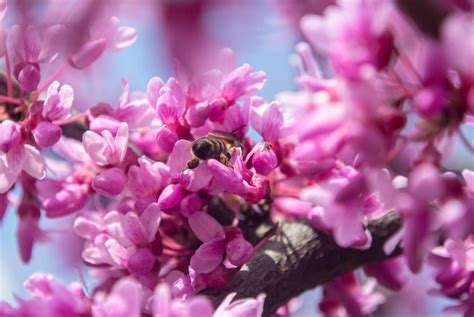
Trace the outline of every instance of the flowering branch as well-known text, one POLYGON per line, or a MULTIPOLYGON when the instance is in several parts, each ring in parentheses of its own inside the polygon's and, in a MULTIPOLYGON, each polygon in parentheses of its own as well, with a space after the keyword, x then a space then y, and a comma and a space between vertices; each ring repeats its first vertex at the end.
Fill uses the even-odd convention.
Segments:
POLYGON ((333 238, 317 230, 306 221, 301 219, 282 223, 278 234, 271 238, 235 276, 229 288, 220 292, 215 299, 215 303, 220 303, 227 293, 237 292, 237 298, 254 297, 261 293, 267 294, 263 316, 268 316, 291 299, 306 291, 330 281, 363 265, 387 259, 401 254, 401 249, 397 248, 389 255, 384 253, 383 246, 387 239, 400 229, 401 221, 398 215, 394 213, 390 213, 385 216, 369 223, 368 228, 373 237, 373 242, 370 248, 366 250, 359 250, 351 248, 343 248, 337 245, 333 238))

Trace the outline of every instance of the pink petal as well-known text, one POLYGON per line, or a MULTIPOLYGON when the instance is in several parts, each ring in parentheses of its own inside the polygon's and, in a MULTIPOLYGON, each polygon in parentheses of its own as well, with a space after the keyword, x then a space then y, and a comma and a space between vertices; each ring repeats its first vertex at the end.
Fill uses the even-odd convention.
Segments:
POLYGON ((225 165, 224 165, 216 160, 211 159, 207 161, 207 165, 209 169, 214 176, 214 180, 218 183, 224 188, 226 192, 234 194, 239 194, 243 192, 245 187, 244 186, 242 176, 238 174, 232 169, 225 165))
POLYGON ((202 212, 195 212, 188 218, 189 224, 194 233, 200 241, 205 242, 210 241, 216 239, 224 239, 225 235, 223 227, 212 217, 206 213, 202 212))
POLYGON ((171 294, 170 289, 168 284, 163 283, 158 285, 155 289, 153 297, 153 310, 154 316, 160 316, 167 317, 171 315, 171 294))
POLYGON ((187 168, 187 162, 193 157, 190 150, 191 146, 191 142, 187 140, 179 140, 175 145, 172 152, 169 157, 167 163, 170 168, 170 176, 173 178, 177 178, 181 175, 183 170, 187 168))
POLYGON ((4 161, 0 156, 0 194, 6 193, 13 185, 15 182, 17 178, 18 172, 12 169, 5 165, 4 161))
POLYGON ((190 266, 195 272, 200 273, 209 273, 213 271, 222 261, 225 250, 225 241, 217 239, 205 243, 198 248, 193 256, 192 255, 190 266))
POLYGON ((107 42, 105 38, 98 38, 100 39, 93 40, 86 43, 79 49, 79 51, 71 56, 70 61, 72 66, 78 69, 83 69, 89 66, 93 63, 102 55, 106 48, 107 42))
POLYGON ((140 216, 140 220, 144 227, 146 234, 146 238, 148 242, 153 241, 156 233, 160 224, 161 218, 161 212, 157 204, 153 203, 148 206, 143 212, 140 216))
POLYGON ((99 135, 94 132, 90 131, 86 131, 83 135, 83 145, 85 150, 89 155, 97 164, 104 165, 109 164, 105 156, 106 144, 103 138, 99 135))
POLYGON ((25 153, 25 159, 23 163, 23 170, 31 176, 37 179, 43 179, 46 174, 44 159, 40 152, 34 147, 29 144, 24 145, 25 153))
POLYGON ((141 303, 142 292, 138 283, 134 280, 130 278, 123 278, 118 281, 102 303, 93 309, 94 316, 101 317, 140 317, 141 303))
POLYGON ((226 248, 226 252, 230 262, 234 265, 240 266, 246 263, 252 257, 253 253, 253 246, 249 242, 242 238, 236 238, 227 243, 226 248))
POLYGON ((140 220, 138 216, 135 212, 129 212, 122 218, 122 224, 124 232, 127 238, 132 242, 137 245, 145 245, 148 243, 147 234, 143 225, 140 220))
POLYGON ((160 89, 164 86, 164 83, 162 79, 158 77, 152 77, 149 81, 147 85, 146 94, 147 92, 147 98, 150 106, 154 108, 156 107, 156 104, 160 95, 159 93, 160 89))

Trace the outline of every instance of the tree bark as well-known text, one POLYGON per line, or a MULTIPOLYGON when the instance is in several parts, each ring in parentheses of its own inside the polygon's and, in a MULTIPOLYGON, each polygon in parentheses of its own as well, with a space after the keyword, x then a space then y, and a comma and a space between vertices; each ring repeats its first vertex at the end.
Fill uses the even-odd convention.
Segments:
POLYGON ((226 295, 233 292, 237 293, 236 298, 254 297, 261 293, 265 293, 266 297, 263 316, 268 316, 291 299, 306 291, 314 288, 363 265, 383 260, 401 254, 401 249, 397 248, 391 255, 384 254, 383 246, 387 240, 401 228, 401 221, 397 214, 391 213, 379 219, 369 223, 368 228, 374 238, 371 247, 366 250, 339 247, 331 237, 317 230, 307 221, 303 219, 281 223, 278 233, 263 245, 252 258, 236 275, 228 288, 219 292, 214 301, 216 305, 220 303, 226 295))

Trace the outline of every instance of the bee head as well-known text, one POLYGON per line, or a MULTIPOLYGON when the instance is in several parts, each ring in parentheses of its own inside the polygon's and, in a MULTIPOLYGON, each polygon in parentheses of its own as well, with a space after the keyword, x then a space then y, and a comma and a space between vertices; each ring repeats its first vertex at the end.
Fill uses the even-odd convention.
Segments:
POLYGON ((192 146, 192 151, 195 156, 200 159, 204 160, 209 158, 211 153, 212 153, 213 147, 211 143, 206 140, 197 140, 192 146))

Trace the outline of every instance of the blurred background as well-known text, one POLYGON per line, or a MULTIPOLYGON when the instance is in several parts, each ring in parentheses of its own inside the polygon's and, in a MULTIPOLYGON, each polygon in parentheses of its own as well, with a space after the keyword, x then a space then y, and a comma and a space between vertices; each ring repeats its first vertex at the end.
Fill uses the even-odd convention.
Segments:
MULTIPOLYGON (((98 7, 102 6, 113 15, 118 16, 123 24, 137 29, 138 38, 131 47, 116 53, 106 53, 91 67, 84 71, 68 70, 60 77, 60 82, 73 85, 76 95, 74 106, 79 111, 89 108, 100 102, 106 102, 117 107, 121 89, 120 82, 122 78, 129 82, 131 90, 145 91, 148 80, 153 76, 158 76, 165 80, 174 74, 174 61, 177 57, 190 72, 206 66, 208 57, 218 48, 229 47, 235 51, 239 64, 248 63, 255 69, 267 72, 268 80, 260 95, 268 100, 272 100, 278 92, 296 89, 290 58, 294 51, 294 46, 303 39, 298 27, 298 20, 304 13, 320 13, 331 0, 201 0, 111 1, 82 1, 98 7)), ((10 207, 0 227, 0 300, 14 302, 14 294, 21 296, 26 295, 22 282, 34 272, 50 272, 65 282, 79 281, 80 272, 85 275, 86 283, 93 286, 93 280, 87 277, 86 269, 81 266, 80 253, 82 242, 72 234, 70 227, 73 219, 49 220, 42 218, 41 227, 48 231, 48 242, 35 246, 31 262, 26 265, 22 263, 18 255, 15 237, 17 218, 15 210, 10 207)), ((411 280, 402 292, 390 297, 388 303, 376 316, 411 316, 416 317, 441 316, 441 309, 447 303, 425 293, 431 287, 426 283, 429 272, 423 272, 411 280)), ((52 19, 58 14, 64 19, 76 9, 74 1, 53 0, 49 2, 45 1, 11 0, 4 23, 6 29, 22 17, 40 23, 41 19, 52 19), (51 3, 61 11, 49 11, 47 3, 51 3)), ((300 302, 295 304, 296 316, 318 316, 317 301, 321 291, 317 289, 303 295, 300 302)), ((474 167, 468 155, 457 144, 447 164, 459 168, 474 167)), ((53 64, 44 69, 45 74, 52 74, 58 65, 53 64)), ((47 79, 47 75, 42 77, 42 83, 47 79)))

